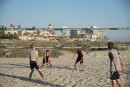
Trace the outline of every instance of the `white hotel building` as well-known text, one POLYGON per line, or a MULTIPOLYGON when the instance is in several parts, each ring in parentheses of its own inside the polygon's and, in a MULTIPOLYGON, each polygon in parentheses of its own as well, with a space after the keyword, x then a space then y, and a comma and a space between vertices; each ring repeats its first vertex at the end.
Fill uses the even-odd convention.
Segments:
MULTIPOLYGON (((50 23, 48 27, 49 28, 34 28, 36 29, 30 28, 21 28, 17 29, 9 28, 6 30, 5 31, 6 34, 10 33, 11 34, 17 34, 21 40, 39 40, 48 41, 52 41, 50 40, 56 41, 55 37, 56 38, 57 37, 56 33, 52 27, 50 23)), ((74 38, 78 38, 80 40, 87 40, 92 41, 105 39, 104 38, 105 33, 104 33, 103 29, 95 26, 93 26, 89 28, 87 28, 83 30, 83 28, 77 28, 69 29, 68 27, 64 26, 61 29, 61 33, 60 35, 62 36, 74 38)))

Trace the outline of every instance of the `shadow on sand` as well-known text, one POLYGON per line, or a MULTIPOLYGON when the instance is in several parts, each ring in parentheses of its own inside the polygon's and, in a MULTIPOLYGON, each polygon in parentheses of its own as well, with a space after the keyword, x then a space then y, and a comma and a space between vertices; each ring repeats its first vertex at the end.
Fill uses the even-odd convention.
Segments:
POLYGON ((23 68, 29 68, 30 67, 29 64, 23 63, 20 63, 16 64, 11 64, 9 65, 16 66, 23 68))
POLYGON ((8 63, 10 64, 6 64, 6 66, 0 66, 0 68, 29 68, 30 67, 29 64, 24 63, 20 63, 14 64, 8 63))
POLYGON ((30 80, 26 77, 19 76, 11 75, 0 73, 0 76, 13 77, 11 78, 19 79, 25 81, 31 82, 42 85, 46 86, 57 87, 63 87, 60 85, 56 85, 46 82, 44 82, 40 80, 36 80, 32 79, 30 80))
POLYGON ((75 69, 67 66, 53 66, 52 68, 64 69, 74 70, 75 69))

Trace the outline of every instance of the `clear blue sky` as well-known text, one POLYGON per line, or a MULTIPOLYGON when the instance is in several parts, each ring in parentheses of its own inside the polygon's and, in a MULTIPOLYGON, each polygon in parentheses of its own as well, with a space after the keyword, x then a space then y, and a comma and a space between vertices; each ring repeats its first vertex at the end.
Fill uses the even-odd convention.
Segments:
POLYGON ((87 27, 95 25, 95 26, 102 27, 130 27, 130 0, 0 0, 0 25, 6 25, 8 28, 11 23, 15 25, 16 28, 18 26, 16 25, 21 25, 21 27, 30 27, 34 26, 39 27, 48 27, 48 24, 51 23, 53 27, 60 27, 64 25, 65 25, 72 28, 75 27, 87 27))
MULTIPOLYGON (((65 25, 70 28, 71 27, 72 28, 81 27, 79 28, 89 27, 94 25, 98 27, 103 27, 107 28, 114 27, 130 27, 130 0, 0 0, 0 25, 6 25, 6 27, 9 27, 11 23, 16 27, 19 25, 24 28, 29 27, 35 26, 36 27, 44 27, 44 28, 48 27, 48 24, 51 23, 54 28, 59 28, 65 25)), ((110 31, 106 32, 106 35, 111 39, 109 40, 124 41, 130 41, 130 29, 127 33, 127 31, 120 31, 116 32, 110 31)))

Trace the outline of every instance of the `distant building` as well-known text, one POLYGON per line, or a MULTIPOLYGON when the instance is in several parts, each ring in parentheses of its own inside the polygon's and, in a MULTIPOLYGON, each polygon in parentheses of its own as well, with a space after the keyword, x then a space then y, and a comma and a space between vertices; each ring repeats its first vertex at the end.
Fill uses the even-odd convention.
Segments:
POLYGON ((72 30, 70 31, 71 37, 72 38, 84 38, 86 31, 81 29, 74 29, 76 30, 72 30))
MULTIPOLYGON (((50 41, 54 40, 54 42, 57 38, 55 37, 59 36, 57 35, 58 33, 60 37, 61 36, 63 36, 67 37, 68 41, 79 40, 94 41, 109 40, 107 39, 110 39, 105 36, 105 31, 103 30, 130 30, 130 27, 113 28, 104 28, 93 26, 92 26, 88 28, 74 28, 76 29, 72 28, 73 29, 66 27, 68 26, 64 26, 60 28, 53 28, 51 24, 48 25, 48 28, 21 28, 20 24, 17 28, 14 28, 14 25, 12 24, 11 23, 10 28, 3 29, 6 34, 17 34, 21 40, 39 40, 50 41), (71 39, 69 38, 70 36, 71 38, 71 39)), ((1 25, 1 29, 5 27, 4 25, 1 25)))
POLYGON ((101 27, 91 26, 89 27, 92 28, 99 28, 101 27))
POLYGON ((9 28, 5 30, 5 33, 8 34, 17 34, 20 39, 23 40, 44 40, 48 41, 52 39, 55 39, 56 36, 54 32, 52 31, 54 30, 47 30, 40 28, 42 29, 31 29, 33 28, 28 29, 24 28, 16 29, 9 28))
POLYGON ((71 34, 70 32, 71 36, 71 38, 79 38, 81 40, 94 41, 98 40, 99 41, 103 40, 105 35, 105 33, 102 28, 101 28, 94 26, 89 27, 91 28, 86 28, 85 30, 81 28, 82 29, 77 29, 71 30, 71 34))
POLYGON ((14 29, 14 25, 12 24, 10 24, 10 28, 13 29, 14 29))
POLYGON ((77 38, 77 30, 71 30, 70 33, 70 37, 73 38, 77 38))
POLYGON ((48 29, 52 29, 52 25, 50 23, 48 26, 48 29))
POLYGON ((56 36, 55 33, 55 32, 51 24, 49 24, 48 27, 47 32, 48 30, 48 36, 56 36))
POLYGON ((19 32, 16 30, 12 29, 8 29, 4 31, 6 35, 7 34, 17 34, 19 32))
POLYGON ((68 27, 67 26, 63 26, 61 31, 62 35, 62 36, 66 36, 69 37, 70 35, 70 31, 68 27))
POLYGON ((97 27, 99 28, 96 27, 96 26, 92 27, 89 29, 92 30, 92 40, 99 40, 99 41, 104 39, 105 33, 102 28, 97 27))

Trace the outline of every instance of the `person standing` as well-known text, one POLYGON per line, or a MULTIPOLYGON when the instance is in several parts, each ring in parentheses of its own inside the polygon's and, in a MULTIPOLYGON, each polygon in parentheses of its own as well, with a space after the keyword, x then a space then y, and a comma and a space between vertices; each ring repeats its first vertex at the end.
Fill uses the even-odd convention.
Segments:
MULTIPOLYGON (((80 63, 80 64, 84 70, 83 63, 83 59, 84 55, 83 54, 82 49, 78 49, 77 52, 78 57, 77 58, 75 62, 75 63, 74 67, 76 71, 77 69, 77 63, 81 62, 80 63)), ((75 53, 72 58, 73 59, 75 57, 76 53, 75 53)))
POLYGON ((37 70, 42 78, 42 81, 46 81, 45 80, 44 76, 40 69, 40 65, 38 56, 38 52, 39 51, 35 50, 35 46, 36 45, 32 44, 29 46, 31 47, 31 51, 29 53, 29 58, 31 71, 29 75, 29 79, 31 80, 32 75, 34 71, 34 68, 37 69, 37 70))
POLYGON ((121 69, 123 72, 125 70, 122 57, 121 56, 117 50, 115 49, 114 48, 114 43, 112 42, 108 42, 109 53, 108 54, 110 61, 110 78, 112 81, 112 87, 116 87, 116 81, 118 83, 119 87, 123 87, 123 86, 120 79, 120 73, 121 69))

